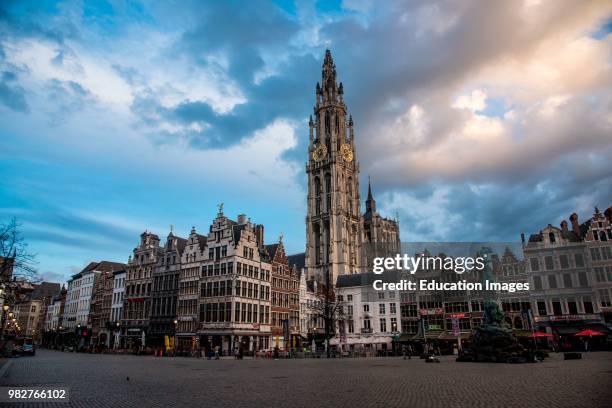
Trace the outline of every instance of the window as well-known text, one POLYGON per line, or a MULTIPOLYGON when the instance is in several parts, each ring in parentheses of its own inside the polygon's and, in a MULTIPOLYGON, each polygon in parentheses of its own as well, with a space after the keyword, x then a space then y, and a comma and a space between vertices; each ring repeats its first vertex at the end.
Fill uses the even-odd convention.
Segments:
POLYGON ((552 303, 553 310, 553 314, 556 316, 558 316, 562 315, 561 303, 557 300, 553 300, 552 303))
POLYGON ((568 256, 564 254, 563 254, 559 256, 560 264, 560 265, 562 269, 566 269, 569 268, 569 263, 568 256))
POLYGON ((567 273, 563 275, 564 288, 570 288, 572 287, 572 283, 571 274, 567 273))
POLYGON ((405 333, 417 333, 418 331, 418 321, 416 320, 402 320, 401 325, 402 323, 402 332, 405 333))
POLYGON ((612 305, 608 292, 606 289, 603 289, 599 290, 599 298, 601 307, 611 307, 612 305))
POLYGON ((606 275, 605 271, 603 267, 596 267, 595 269, 594 267, 595 273, 596 282, 601 283, 606 281, 606 275))
POLYGON ((348 320, 348 333, 354 333, 354 324, 353 320, 348 320))
POLYGON ((575 261, 576 267, 584 267, 584 259, 581 253, 576 253, 575 256, 575 261))
POLYGON ((383 315, 386 314, 386 310, 385 305, 384 303, 380 303, 379 306, 379 314, 383 315))
POLYGON ((584 312, 587 314, 592 314, 593 312, 593 305, 590 298, 584 298, 583 300, 584 312))
POLYGON ((343 301, 343 295, 338 295, 338 301, 341 302, 343 301))
POLYGON ((347 308, 347 315, 352 316, 353 314, 353 305, 348 305, 347 308))
POLYGON ((530 258, 530 262, 531 270, 534 271, 539 271, 539 265, 538 258, 533 257, 535 258, 530 258))
POLYGON ((580 287, 587 287, 588 285, 588 281, 587 276, 585 272, 580 272, 578 275, 578 279, 580 287))
POLYGON ((546 302, 542 301, 538 301, 537 303, 538 313, 539 316, 545 316, 547 315, 546 302))
POLYGON ((551 256, 546 256, 545 259, 545 266, 547 270, 553 270, 554 268, 553 257, 551 256))
POLYGON ((353 296, 351 295, 347 295, 347 301, 351 301, 353 300, 353 296))
POLYGON ((383 333, 387 331, 387 324, 386 319, 382 318, 384 319, 380 319, 380 332, 384 332, 383 333))
POLYGON ((397 312, 396 308, 396 304, 395 303, 391 303, 389 304, 390 308, 390 313, 392 314, 396 314, 397 312))
POLYGON ((369 311, 369 306, 368 304, 364 304, 363 307, 363 311, 366 313, 370 312, 369 311))
POLYGON ((591 254, 591 258, 593 261, 597 261, 601 260, 601 256, 599 250, 599 248, 591 248, 590 250, 591 254))
POLYGON ((534 276, 533 278, 534 284, 534 288, 537 290, 542 290, 542 280, 540 276, 534 276))
POLYGON ((398 330, 397 322, 397 318, 392 317, 391 320, 391 331, 393 332, 397 332, 398 330))
POLYGON ((555 289, 557 288, 557 284, 556 277, 555 275, 548 275, 548 281, 550 290, 551 289, 555 289))
POLYGON ((568 302, 568 312, 570 315, 574 315, 578 314, 577 305, 575 301, 571 300, 569 301, 568 302))
POLYGON ((366 332, 370 332, 371 330, 371 323, 369 319, 364 319, 363 324, 363 330, 366 332))
POLYGON ((385 298, 385 293, 381 291, 379 291, 378 294, 378 299, 381 300, 385 298))
POLYGON ((416 304, 401 304, 400 307, 401 318, 407 318, 411 317, 415 318, 418 317, 417 306, 416 304))

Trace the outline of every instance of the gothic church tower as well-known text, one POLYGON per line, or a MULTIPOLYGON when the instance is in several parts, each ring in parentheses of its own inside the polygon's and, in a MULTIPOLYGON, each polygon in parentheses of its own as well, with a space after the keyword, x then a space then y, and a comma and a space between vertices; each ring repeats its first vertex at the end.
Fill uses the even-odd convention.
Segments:
POLYGON ((329 50, 326 50, 322 71, 322 83, 316 85, 314 116, 310 118, 309 155, 306 171, 308 176, 308 187, 306 227, 307 233, 306 264, 309 279, 316 278, 319 282, 334 285, 338 275, 360 273, 361 242, 359 183, 359 165, 356 159, 352 117, 347 116, 347 108, 344 102, 343 85, 336 80, 336 68, 329 50))

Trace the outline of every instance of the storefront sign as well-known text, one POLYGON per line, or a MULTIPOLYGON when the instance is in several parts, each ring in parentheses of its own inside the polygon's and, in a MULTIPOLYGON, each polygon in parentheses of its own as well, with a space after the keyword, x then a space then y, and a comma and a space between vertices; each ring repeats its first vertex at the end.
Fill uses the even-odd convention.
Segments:
POLYGON ((420 309, 420 314, 424 316, 431 315, 440 315, 444 314, 443 308, 437 308, 433 309, 420 309))

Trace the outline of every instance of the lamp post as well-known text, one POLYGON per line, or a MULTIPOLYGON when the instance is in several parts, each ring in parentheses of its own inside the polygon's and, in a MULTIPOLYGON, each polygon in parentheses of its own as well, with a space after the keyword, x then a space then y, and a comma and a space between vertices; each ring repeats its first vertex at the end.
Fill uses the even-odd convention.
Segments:
POLYGON ((115 349, 119 349, 120 347, 120 322, 116 322, 115 342, 114 347, 115 349))
POLYGON ((176 348, 177 338, 176 334, 177 330, 178 320, 176 319, 173 321, 174 325, 174 331, 173 348, 173 357, 175 356, 176 352, 176 348))
POLYGON ((6 320, 6 316, 9 308, 10 307, 6 304, 2 306, 2 318, 0 322, 0 341, 3 337, 4 333, 4 328, 6 320))

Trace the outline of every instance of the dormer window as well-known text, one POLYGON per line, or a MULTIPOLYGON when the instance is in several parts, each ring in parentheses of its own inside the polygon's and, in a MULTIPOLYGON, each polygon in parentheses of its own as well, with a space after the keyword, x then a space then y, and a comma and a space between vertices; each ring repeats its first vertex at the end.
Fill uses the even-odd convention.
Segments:
POLYGON ((556 241, 555 234, 552 232, 550 232, 549 235, 549 239, 550 243, 555 243, 556 241))

